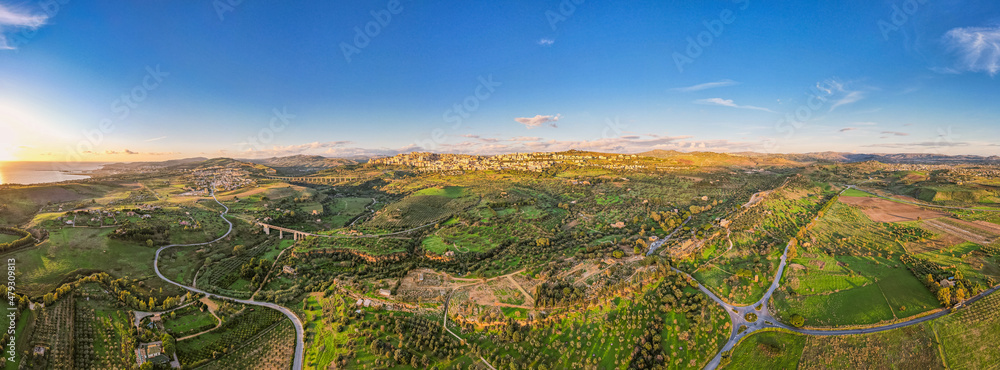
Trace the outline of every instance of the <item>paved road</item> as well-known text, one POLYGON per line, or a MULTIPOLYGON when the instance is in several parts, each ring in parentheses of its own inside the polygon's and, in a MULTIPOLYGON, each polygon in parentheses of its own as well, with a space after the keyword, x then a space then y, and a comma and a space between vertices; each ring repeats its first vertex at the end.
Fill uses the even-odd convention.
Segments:
MULTIPOLYGON (((750 306, 733 306, 723 301, 713 293, 699 283, 699 289, 724 308, 731 318, 733 330, 730 339, 713 359, 703 369, 711 370, 716 369, 720 363, 723 354, 733 349, 740 340, 754 332, 766 328, 779 328, 806 335, 821 336, 831 336, 865 334, 897 329, 922 323, 945 316, 988 295, 1000 290, 1000 285, 987 290, 949 310, 943 310, 933 314, 898 323, 884 325, 867 328, 836 330, 818 330, 797 328, 780 322, 771 314, 767 306, 768 301, 774 292, 780 285, 780 281, 787 263, 787 254, 792 243, 788 243, 781 258, 778 271, 770 287, 760 301, 750 306), (749 322, 745 319, 745 315, 751 312, 755 313, 759 319, 753 322, 749 322), (746 330, 738 332, 740 326, 746 326, 746 330)), ((885 198, 921 206, 966 210, 974 210, 967 208, 936 206, 920 204, 897 199, 885 198)), ((883 198, 882 196, 848 185, 847 188, 851 188, 883 198)), ((692 276, 674 268, 673 270, 686 275, 697 282, 692 276)))
POLYGON ((788 327, 783 324, 777 326, 791 330, 798 333, 819 336, 827 336, 844 335, 872 333, 901 328, 925 322, 942 317, 946 316, 987 296, 1000 290, 1000 284, 973 297, 950 310, 943 310, 930 315, 899 323, 870 328, 841 330, 811 330, 788 327))
POLYGON ((178 244, 163 246, 157 250, 154 262, 154 269, 159 278, 171 284, 196 293, 204 294, 210 297, 233 301, 243 304, 259 306, 271 308, 281 312, 292 321, 296 331, 296 342, 295 353, 293 363, 293 369, 298 370, 303 368, 304 350, 304 331, 302 323, 298 317, 290 310, 282 306, 267 302, 259 302, 251 300, 242 300, 207 292, 193 287, 183 285, 177 282, 170 280, 161 273, 158 267, 158 260, 162 251, 169 248, 175 247, 198 246, 212 244, 226 237, 232 232, 233 224, 224 216, 229 212, 229 208, 220 202, 215 196, 214 191, 212 195, 216 202, 224 207, 225 211, 220 214, 220 217, 229 225, 226 233, 220 237, 210 242, 190 244, 178 244))
POLYGON ((661 245, 668 241, 680 231, 681 231, 686 224, 691 221, 693 216, 690 216, 679 226, 670 234, 664 238, 656 241, 650 245, 649 251, 647 252, 647 256, 651 256, 661 245))

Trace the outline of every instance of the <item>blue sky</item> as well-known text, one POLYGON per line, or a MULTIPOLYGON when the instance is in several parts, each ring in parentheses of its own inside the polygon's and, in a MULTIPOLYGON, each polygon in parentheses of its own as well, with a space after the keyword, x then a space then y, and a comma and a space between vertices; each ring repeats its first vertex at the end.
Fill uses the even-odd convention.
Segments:
POLYGON ((107 4, 59 0, 31 1, 0 0, 0 125, 8 134, 0 138, 0 160, 149 160, 196 156, 256 157, 297 154, 336 156, 387 154, 416 150, 467 153, 490 153, 581 149, 622 152, 651 150, 793 152, 835 151, 996 154, 1000 136, 1000 83, 1000 4, 978 1, 865 1, 767 4, 753 0, 701 2, 683 1, 638 1, 625 4, 575 0, 520 3, 442 1, 431 4, 410 1, 294 2, 260 1, 148 1, 107 4))

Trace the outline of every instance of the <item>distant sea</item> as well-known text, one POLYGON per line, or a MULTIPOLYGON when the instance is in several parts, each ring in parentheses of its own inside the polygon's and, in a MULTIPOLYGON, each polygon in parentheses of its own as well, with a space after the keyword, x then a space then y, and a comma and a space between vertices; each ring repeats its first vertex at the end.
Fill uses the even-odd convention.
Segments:
POLYGON ((92 171, 99 169, 106 163, 88 162, 0 162, 0 184, 35 184, 56 182, 85 179, 91 176, 81 175, 76 173, 92 171))

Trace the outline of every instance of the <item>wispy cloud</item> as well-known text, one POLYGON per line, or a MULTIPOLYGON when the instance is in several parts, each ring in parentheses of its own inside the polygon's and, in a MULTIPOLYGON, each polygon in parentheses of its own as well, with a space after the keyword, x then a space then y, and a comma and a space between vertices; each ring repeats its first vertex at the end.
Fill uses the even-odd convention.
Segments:
POLYGON ((890 131, 884 131, 880 133, 884 135, 901 136, 909 136, 909 133, 890 131))
MULTIPOLYGON (((138 155, 157 156, 161 156, 174 155, 181 154, 178 152, 141 152, 133 151, 129 149, 124 149, 120 150, 104 150, 103 152, 93 151, 84 151, 80 153, 87 155, 105 156, 116 155, 138 155)), ((42 155, 48 155, 47 153, 42 155)))
POLYGON ((773 113, 777 113, 766 108, 748 105, 739 105, 735 104, 733 100, 718 98, 711 98, 709 99, 704 99, 696 100, 695 103, 709 105, 715 105, 728 107, 742 109, 746 109, 763 111, 773 113))
POLYGON ((830 113, 842 106, 843 106, 855 103, 863 99, 867 96, 867 92, 858 90, 853 90, 848 88, 846 83, 836 79, 830 79, 825 81, 821 84, 817 84, 817 88, 827 93, 833 101, 829 110, 830 113))
POLYGON ((479 141, 489 143, 493 143, 501 141, 501 139, 493 138, 489 138, 483 137, 479 135, 466 134, 461 136, 464 137, 478 140, 479 141))
POLYGON ((846 132, 851 131, 858 130, 857 128, 849 127, 838 130, 841 132, 846 132))
POLYGON ((944 41, 952 51, 956 53, 959 59, 954 69, 962 71, 975 72, 984 72, 993 77, 1000 71, 1000 26, 992 27, 976 27, 956 28, 947 32, 944 37, 944 41))
POLYGON ((557 122, 561 119, 561 115, 557 114, 558 115, 537 115, 534 117, 515 118, 515 121, 524 125, 530 129, 539 127, 546 124, 554 128, 558 126, 553 122, 557 122))
POLYGON ((553 45, 555 41, 554 39, 547 38, 543 38, 538 41, 538 43, 539 45, 544 46, 549 46, 553 45))
POLYGON ((11 50, 15 48, 7 41, 6 32, 13 30, 24 28, 35 29, 44 25, 48 18, 46 15, 34 15, 22 10, 16 9, 0 3, 0 49, 7 50, 11 50))
POLYGON ((925 142, 903 143, 870 144, 862 146, 864 147, 879 148, 908 149, 930 148, 943 147, 963 147, 970 146, 973 144, 966 142, 930 141, 925 142))
MULTIPOLYGON (((533 152, 538 151, 555 152, 573 149, 589 151, 624 153, 635 153, 659 149, 664 150, 736 152, 753 150, 758 144, 754 142, 737 142, 725 140, 695 140, 693 136, 643 135, 627 135, 616 137, 587 140, 557 140, 538 137, 523 137, 497 138, 471 135, 455 136, 469 139, 460 142, 439 144, 433 148, 424 148, 416 144, 395 148, 381 148, 375 149, 344 146, 339 144, 318 143, 284 146, 277 146, 264 150, 239 153, 240 158, 257 158, 301 154, 320 155, 330 157, 359 157, 390 156, 403 153, 429 151, 445 153, 487 155, 518 152, 533 152)), ((230 156, 230 152, 221 150, 217 155, 230 156)))
POLYGON ((167 136, 160 136, 162 137, 158 137, 144 140, 144 142, 152 142, 161 140, 167 138, 167 136))
MULTIPOLYGON (((281 153, 298 154, 303 151, 317 149, 323 149, 341 147, 354 143, 350 141, 332 141, 330 142, 315 142, 303 144, 283 146, 279 145, 272 146, 272 147, 265 150, 274 153, 278 153, 275 155, 281 155, 281 153)), ((244 150, 248 152, 259 151, 265 151, 263 150, 257 150, 247 143, 239 143, 235 145, 248 147, 244 150)))
POLYGON ((720 81, 704 83, 692 86, 676 88, 671 89, 672 91, 681 92, 692 92, 705 90, 715 88, 731 86, 737 85, 740 83, 735 81, 726 79, 720 81))

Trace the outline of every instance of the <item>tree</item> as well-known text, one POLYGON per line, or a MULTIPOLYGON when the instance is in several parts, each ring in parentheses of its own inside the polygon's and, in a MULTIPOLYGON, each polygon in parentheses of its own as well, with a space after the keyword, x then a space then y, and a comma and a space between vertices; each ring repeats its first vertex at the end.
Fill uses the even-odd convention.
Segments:
POLYGON ((163 352, 168 356, 172 356, 176 349, 176 344, 174 338, 170 335, 166 333, 163 333, 160 338, 163 343, 163 352))
POLYGON ((151 239, 147 239, 146 242, 146 243, 148 247, 152 247, 154 244, 154 243, 151 239))
POLYGON ((965 300, 967 295, 966 290, 962 288, 958 288, 955 292, 955 302, 961 302, 965 300))
POLYGON ((791 316, 791 324, 796 327, 800 327, 804 326, 805 318, 798 314, 795 314, 791 316))
POLYGON ((949 287, 943 287, 937 292, 937 297, 940 303, 944 306, 951 306, 951 293, 949 287))

